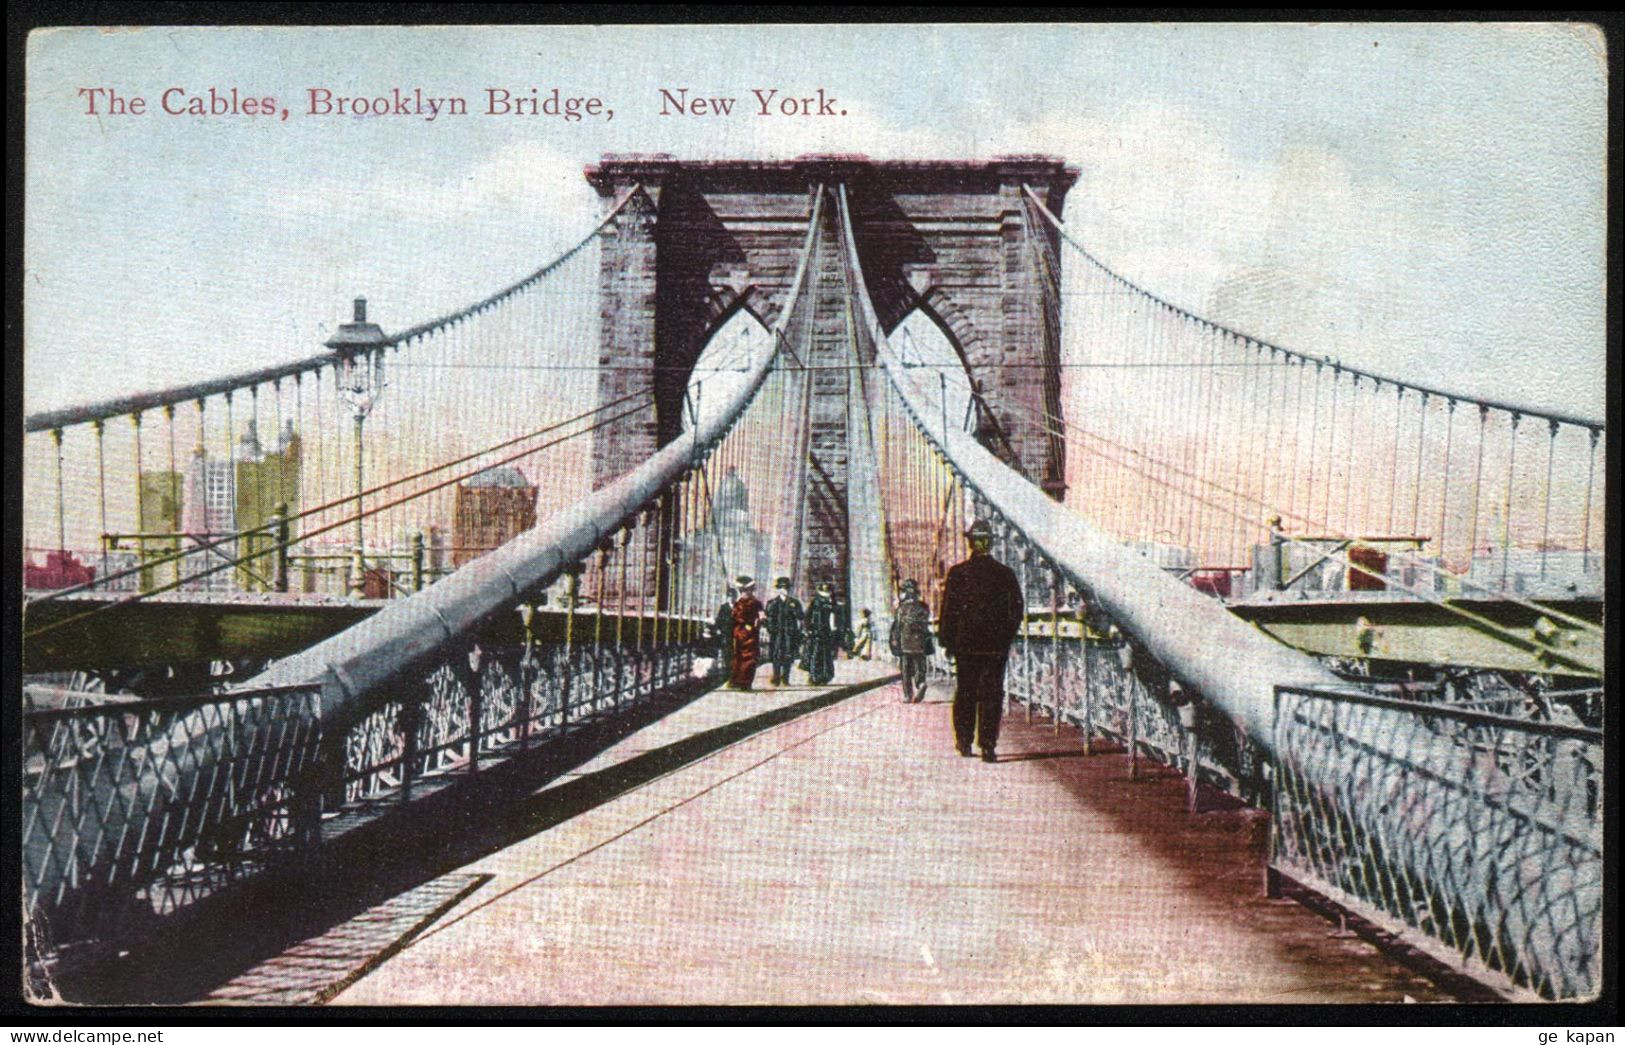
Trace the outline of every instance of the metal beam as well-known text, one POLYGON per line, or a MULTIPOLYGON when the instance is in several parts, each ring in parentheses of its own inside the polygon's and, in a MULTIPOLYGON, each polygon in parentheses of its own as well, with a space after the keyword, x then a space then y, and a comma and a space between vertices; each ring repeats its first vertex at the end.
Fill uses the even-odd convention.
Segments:
MULTIPOLYGON (((1476 617, 1525 635, 1531 642, 1528 648, 1517 646, 1444 605, 1413 599, 1381 598, 1331 598, 1299 601, 1232 601, 1228 610, 1290 646, 1318 655, 1414 664, 1464 666, 1489 670, 1583 675, 1587 673, 1568 666, 1575 660, 1601 663, 1605 653, 1602 633, 1568 627, 1525 606, 1498 600, 1452 600, 1451 606, 1466 605, 1476 617)), ((1601 600, 1556 602, 1553 612, 1593 620, 1601 619, 1601 600)))

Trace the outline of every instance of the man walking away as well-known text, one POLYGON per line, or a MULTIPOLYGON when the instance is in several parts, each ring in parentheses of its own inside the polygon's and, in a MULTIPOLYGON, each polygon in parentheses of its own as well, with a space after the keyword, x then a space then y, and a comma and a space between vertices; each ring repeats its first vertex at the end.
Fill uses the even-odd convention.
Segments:
POLYGON ((772 684, 776 686, 789 684, 791 668, 801 648, 804 611, 802 604, 791 592, 790 577, 782 576, 775 580, 775 593, 766 606, 765 619, 769 634, 769 654, 772 665, 772 684))
POLYGON ((956 662, 957 684, 953 704, 953 723, 958 754, 969 757, 973 738, 984 762, 994 762, 1003 703, 1003 678, 1009 650, 1023 620, 1023 597, 1014 572, 991 557, 992 527, 984 520, 975 520, 965 532, 971 557, 948 570, 939 617, 939 634, 945 653, 956 662))
POLYGON ((889 638, 892 655, 899 660, 901 670, 904 702, 917 703, 923 700, 928 658, 934 651, 930 628, 929 612, 921 600, 918 583, 911 578, 902 584, 900 601, 894 616, 889 638))

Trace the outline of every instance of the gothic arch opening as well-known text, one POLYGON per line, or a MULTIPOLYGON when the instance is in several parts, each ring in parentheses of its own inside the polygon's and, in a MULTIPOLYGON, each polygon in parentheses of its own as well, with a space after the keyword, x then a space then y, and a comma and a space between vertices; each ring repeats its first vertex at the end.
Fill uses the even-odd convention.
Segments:
POLYGON ((974 429, 977 419, 971 404, 974 400, 971 377, 956 341, 950 331, 934 313, 922 305, 907 314, 892 331, 890 340, 905 364, 912 368, 913 379, 935 400, 946 397, 942 405, 947 422, 951 428, 974 429))
MULTIPOLYGON (((771 477, 764 465, 766 453, 720 462, 709 474, 704 520, 683 552, 694 574, 716 585, 715 599, 724 597, 723 581, 741 572, 757 578, 764 598, 773 564, 769 528, 758 513, 776 510, 770 499, 771 477)), ((680 430, 688 434, 697 423, 723 414, 725 405, 748 381, 748 366, 772 344, 772 334, 742 299, 721 318, 700 351, 687 380, 680 430)))
POLYGON ((687 379, 687 400, 682 411, 680 431, 687 432, 693 428, 696 418, 705 419, 717 415, 727 400, 745 384, 750 361, 766 350, 772 341, 772 334, 756 315, 740 299, 740 303, 718 323, 701 350, 687 379))

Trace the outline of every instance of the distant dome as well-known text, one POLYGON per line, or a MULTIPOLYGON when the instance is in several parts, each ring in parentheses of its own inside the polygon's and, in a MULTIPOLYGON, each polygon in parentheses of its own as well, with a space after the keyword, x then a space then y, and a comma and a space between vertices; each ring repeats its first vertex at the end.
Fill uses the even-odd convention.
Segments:
POLYGON ((463 485, 467 488, 484 488, 493 487, 516 488, 528 488, 532 486, 522 473, 515 468, 507 466, 500 466, 485 470, 468 479, 463 485))
POLYGON ((713 500, 713 514, 731 510, 748 513, 748 491, 745 484, 734 468, 730 468, 719 484, 713 500))

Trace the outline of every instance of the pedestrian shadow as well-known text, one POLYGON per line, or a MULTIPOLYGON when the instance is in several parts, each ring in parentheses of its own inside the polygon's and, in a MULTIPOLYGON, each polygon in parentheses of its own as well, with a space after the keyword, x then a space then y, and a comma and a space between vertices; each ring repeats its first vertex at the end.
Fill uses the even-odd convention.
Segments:
POLYGON ((239 975, 406 892, 603 805, 643 785, 759 733, 895 680, 892 676, 817 691, 809 697, 700 732, 579 777, 566 776, 630 734, 718 689, 699 683, 611 719, 583 723, 531 751, 523 751, 350 830, 288 869, 250 880, 181 930, 161 933, 143 946, 58 985, 65 999, 84 1004, 184 1004, 204 997, 239 975))
POLYGON ((1080 758, 1085 756, 1085 752, 1080 748, 1072 750, 1032 752, 1025 752, 1017 754, 1001 755, 997 757, 997 761, 1001 763, 1045 760, 1069 758, 1080 758))

